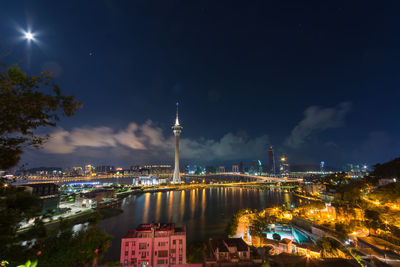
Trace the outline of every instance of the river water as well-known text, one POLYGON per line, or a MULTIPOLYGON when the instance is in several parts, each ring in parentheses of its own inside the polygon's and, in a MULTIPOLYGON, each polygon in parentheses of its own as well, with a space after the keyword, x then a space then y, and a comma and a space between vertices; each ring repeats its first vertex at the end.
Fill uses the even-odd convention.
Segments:
POLYGON ((284 206, 296 205, 296 202, 291 193, 280 190, 272 190, 250 189, 234 187, 214 187, 210 188, 152 193, 147 193, 139 195, 132 195, 124 198, 121 207, 124 212, 119 215, 105 219, 98 223, 100 227, 113 236, 112 245, 104 256, 103 261, 119 261, 120 253, 120 246, 121 238, 130 230, 142 223, 161 222, 173 222, 178 226, 186 226, 188 244, 189 242, 199 240, 206 240, 210 237, 217 237, 224 236, 225 228, 234 213, 241 208, 262 209, 272 206, 284 206))

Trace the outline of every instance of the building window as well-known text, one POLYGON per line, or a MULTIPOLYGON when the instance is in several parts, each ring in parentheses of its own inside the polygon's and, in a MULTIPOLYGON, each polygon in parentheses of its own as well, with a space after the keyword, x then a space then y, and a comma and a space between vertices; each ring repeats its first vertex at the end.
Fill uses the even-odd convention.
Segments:
POLYGON ((179 263, 182 263, 182 256, 180 256, 179 259, 179 263))
POLYGON ((173 245, 177 244, 176 243, 176 240, 173 240, 173 245))
POLYGON ((136 255, 135 254, 135 250, 132 250, 131 253, 132 256, 136 255))
POLYGON ((128 256, 128 251, 125 251, 125 256, 128 256))
POLYGON ((176 253, 176 249, 171 249, 171 251, 170 249, 171 253, 176 253))
POLYGON ((164 264, 164 260, 162 259, 161 259, 157 261, 157 264, 164 264))
POLYGON ((168 257, 168 250, 161 250, 158 252, 158 256, 161 257, 168 257))
POLYGON ((179 248, 179 253, 182 254, 183 252, 183 248, 179 248))
POLYGON ((135 246, 135 242, 131 242, 132 246, 135 246))
POLYGON ((126 259, 124 262, 124 265, 128 265, 128 261, 126 259))
POLYGON ((125 242, 125 246, 129 246, 129 242, 125 242))
POLYGON ((182 244, 183 243, 181 239, 179 240, 179 244, 182 244))
POLYGON ((243 252, 243 256, 246 257, 246 252, 243 252))
POLYGON ((139 249, 146 249, 147 245, 146 243, 139 243, 139 249))

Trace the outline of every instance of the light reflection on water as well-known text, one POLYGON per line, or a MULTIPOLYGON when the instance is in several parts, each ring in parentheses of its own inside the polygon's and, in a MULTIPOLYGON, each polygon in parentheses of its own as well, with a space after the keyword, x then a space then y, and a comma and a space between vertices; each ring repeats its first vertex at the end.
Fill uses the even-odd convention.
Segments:
POLYGON ((132 195, 125 198, 122 203, 121 208, 125 211, 117 216, 109 218, 99 222, 99 226, 115 237, 114 238, 112 244, 105 256, 103 261, 115 260, 119 260, 120 250, 120 240, 129 230, 134 229, 139 223, 149 223, 153 221, 166 222, 175 222, 177 226, 185 225, 187 229, 187 236, 188 242, 196 240, 206 240, 210 237, 224 236, 224 231, 227 224, 233 214, 238 210, 242 208, 261 209, 271 206, 289 205, 293 203, 293 199, 292 194, 278 190, 268 190, 220 187, 212 187, 214 188, 192 189, 188 190, 152 193, 147 193, 140 195, 132 195))

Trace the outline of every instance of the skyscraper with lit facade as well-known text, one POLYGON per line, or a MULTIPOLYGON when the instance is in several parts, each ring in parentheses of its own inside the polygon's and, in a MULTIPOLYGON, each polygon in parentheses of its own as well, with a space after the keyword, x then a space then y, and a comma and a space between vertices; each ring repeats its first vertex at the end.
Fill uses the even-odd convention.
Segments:
POLYGON ((280 166, 279 168, 281 177, 282 176, 287 176, 289 173, 289 166, 287 157, 283 155, 282 157, 281 155, 280 162, 280 166))
POLYGON ((271 175, 275 175, 276 174, 275 171, 275 163, 274 154, 272 146, 269 146, 268 150, 269 164, 269 171, 271 175))

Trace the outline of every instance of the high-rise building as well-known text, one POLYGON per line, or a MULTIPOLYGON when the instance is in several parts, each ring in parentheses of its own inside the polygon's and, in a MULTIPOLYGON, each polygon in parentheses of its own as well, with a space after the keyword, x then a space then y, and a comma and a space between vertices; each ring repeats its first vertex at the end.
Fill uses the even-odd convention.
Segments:
POLYGON ((281 155, 280 162, 280 175, 283 176, 287 176, 289 173, 289 166, 287 157, 283 155, 282 157, 281 155))
POLYGON ((141 224, 134 230, 129 231, 121 241, 121 246, 120 263, 125 266, 139 267, 146 266, 160 266, 183 265, 186 263, 186 233, 185 228, 177 228, 174 223, 158 224, 160 223, 152 223, 150 224, 141 224))
POLYGON ((110 173, 114 171, 115 169, 115 167, 113 166, 96 166, 95 169, 96 173, 110 173))
POLYGON ((90 165, 85 165, 85 174, 90 175, 94 170, 94 166, 89 164, 90 165))
POLYGON ((148 171, 148 175, 150 176, 154 176, 160 178, 167 178, 169 179, 173 173, 172 174, 172 170, 171 165, 146 165, 142 167, 144 168, 142 169, 147 169, 148 171))
POLYGON ((322 161, 320 163, 320 171, 322 174, 325 170, 325 163, 326 162, 322 161))
POLYGON ((225 167, 224 166, 220 166, 218 167, 219 173, 225 173, 225 167))
POLYGON ((82 167, 75 167, 71 168, 73 169, 73 175, 77 175, 82 176, 84 175, 84 171, 82 167))
POLYGON ((269 166, 269 172, 271 175, 275 175, 276 174, 275 169, 275 162, 273 148, 272 146, 269 146, 268 150, 269 166))
POLYGON ((232 172, 234 173, 238 173, 239 171, 239 166, 237 165, 232 165, 232 172))
POLYGON ((242 160, 239 165, 239 171, 240 173, 244 173, 244 164, 242 160))
POLYGON ((250 172, 254 174, 258 173, 257 172, 258 167, 257 160, 253 160, 251 167, 251 168, 250 172))
POLYGON ((178 111, 178 102, 176 105, 176 116, 175 125, 172 127, 174 135, 175 135, 175 167, 173 175, 173 182, 174 184, 178 184, 181 183, 180 173, 179 162, 179 140, 181 132, 183 127, 179 124, 178 111))

